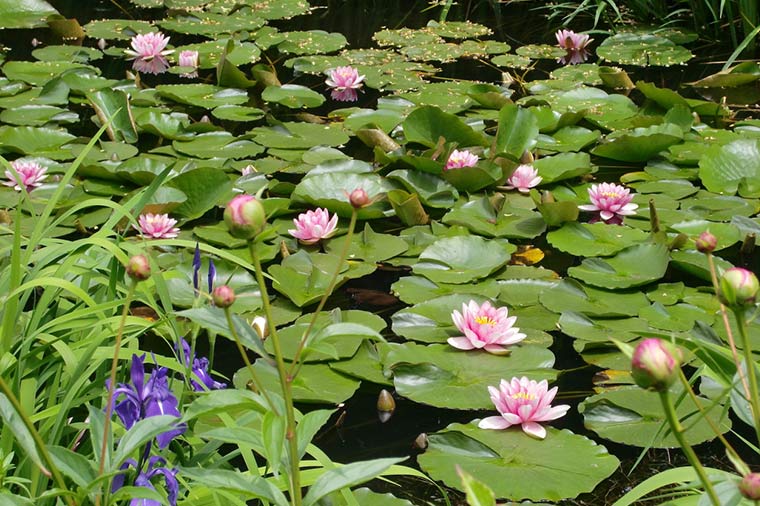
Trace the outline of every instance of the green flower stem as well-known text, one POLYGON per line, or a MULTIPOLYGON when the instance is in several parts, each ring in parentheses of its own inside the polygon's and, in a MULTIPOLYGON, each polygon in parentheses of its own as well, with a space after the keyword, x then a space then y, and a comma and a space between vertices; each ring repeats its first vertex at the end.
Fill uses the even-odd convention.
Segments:
POLYGON ((285 403, 286 427, 286 437, 288 444, 290 465, 291 469, 289 475, 292 506, 301 506, 302 500, 302 494, 300 478, 299 454, 292 391, 292 383, 293 377, 288 374, 285 364, 277 330, 272 317, 272 312, 260 260, 254 240, 249 240, 249 246, 255 270, 255 276, 260 289, 263 307, 270 333, 268 338, 272 340, 278 373, 285 403))
MULTIPOLYGON (((741 369, 738 353, 725 306, 720 302, 720 310, 723 321, 724 327, 726 330, 729 344, 735 364, 737 365, 737 372, 745 392, 745 396, 749 399, 750 395, 749 386, 745 375, 741 369)), ((719 294, 719 283, 717 277, 717 270, 716 270, 712 254, 708 251, 706 254, 710 271, 712 283, 716 294, 719 294)))
MULTIPOLYGON (((111 366, 110 377, 106 407, 103 434, 103 439, 101 444, 98 475, 99 476, 103 475, 105 468, 105 460, 107 449, 109 436, 111 429, 111 424, 117 368, 123 333, 131 302, 135 292, 137 284, 137 280, 131 280, 123 306, 122 313, 114 345, 114 353, 111 366)), ((100 504, 101 497, 99 493, 96 498, 96 504, 100 504)), ((106 496, 110 487, 107 483, 106 490, 106 496)))
POLYGON ((301 354, 317 320, 320 313, 324 307, 328 298, 332 293, 335 287, 342 265, 346 258, 353 237, 353 233, 356 225, 358 214, 356 208, 352 208, 352 213, 344 244, 339 256, 337 264, 329 285, 325 293, 321 299, 310 321, 308 326, 301 339, 297 348, 289 373, 290 376, 295 377, 301 354))
POLYGON ((43 460, 47 466, 47 469, 59 488, 65 492, 64 499, 69 506, 76 506, 76 503, 70 495, 71 493, 68 489, 60 472, 53 462, 50 454, 45 443, 29 417, 25 413, 18 399, 3 378, 0 375, 0 388, 11 403, 14 409, 23 422, 33 439, 43 460))
POLYGON ((724 436, 723 434, 711 419, 707 415, 699 399, 692 388, 682 369, 680 367, 678 370, 680 380, 686 391, 694 403, 700 413, 701 417, 708 423, 716 436, 724 446, 734 462, 742 462, 749 473, 747 465, 724 436))
MULTIPOLYGON (((13 292, 21 283, 22 272, 21 259, 21 223, 22 215, 21 206, 23 197, 20 195, 14 219, 14 231, 10 262, 10 274, 7 293, 13 292)), ((15 333, 14 331, 17 319, 17 310, 21 294, 7 298, 4 302, 4 311, 2 325, 2 336, 0 339, 0 355, 11 352, 15 333)))
POLYGON ((658 392, 667 419, 673 433, 682 449, 690 464, 694 469, 699 477, 711 502, 715 506, 721 506, 721 503, 707 475, 705 470, 693 449, 686 440, 684 434, 684 429, 679 420, 670 398, 668 390, 658 392))
MULTIPOLYGON (((737 321, 737 325, 742 342, 747 372, 747 379, 749 383, 749 389, 750 395, 749 400, 752 412, 757 439, 760 443, 760 396, 758 393, 758 388, 755 367, 756 364, 753 356, 752 349, 746 327, 747 325, 744 315, 744 308, 734 308, 734 315, 737 321)), ((741 371, 740 364, 737 364, 737 370, 741 371)))
POLYGON ((262 393, 271 409, 277 414, 277 406, 272 401, 263 385, 259 379, 254 369, 240 340, 234 325, 230 308, 226 307, 224 310, 227 322, 240 354, 253 381, 258 391, 262 393))

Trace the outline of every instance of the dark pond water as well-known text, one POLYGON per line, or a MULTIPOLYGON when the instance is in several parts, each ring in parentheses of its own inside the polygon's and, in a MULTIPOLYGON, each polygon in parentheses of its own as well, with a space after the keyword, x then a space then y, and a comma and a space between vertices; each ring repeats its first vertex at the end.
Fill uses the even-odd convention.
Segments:
MULTIPOLYGON (((355 397, 345 403, 331 422, 331 426, 317 437, 316 443, 333 458, 343 462, 384 456, 415 455, 413 444, 419 434, 438 430, 454 422, 466 422, 482 414, 433 408, 396 398, 397 408, 390 420, 383 424, 378 420, 375 405, 381 386, 364 383, 355 397)), ((318 29, 343 33, 353 48, 370 46, 372 34, 382 28, 419 27, 437 15, 439 7, 430 12, 427 0, 311 0, 316 8, 314 14, 272 24, 283 29, 318 29)), ((550 42, 557 27, 547 23, 542 10, 543 2, 509 2, 460 0, 450 11, 448 20, 467 19, 487 25, 494 30, 493 38, 515 45, 550 42)), ((604 445, 622 460, 621 469, 594 492, 562 504, 595 505, 609 504, 624 494, 627 488, 660 470, 686 463, 679 451, 647 451, 639 465, 631 472, 639 454, 638 450, 604 441, 604 445)), ((587 365, 574 350, 569 339, 555 332, 552 349, 557 359, 556 367, 564 372, 558 381, 563 402, 575 405, 592 392, 596 368, 587 365)), ((632 69, 634 80, 644 78, 659 85, 671 88, 717 71, 729 50, 715 45, 705 45, 693 64, 666 69, 632 69)), ((381 271, 368 278, 352 282, 342 288, 340 297, 333 301, 333 305, 374 311, 381 315, 389 315, 401 306, 372 303, 373 291, 388 294, 391 283, 402 273, 381 271)), ((75 17, 83 24, 92 19, 130 16, 130 4, 113 0, 63 0, 50 2, 66 17, 75 17)), ((10 59, 30 59, 33 38, 43 43, 56 43, 45 30, 0 33, 2 43, 12 48, 10 59)), ((443 76, 472 78, 475 69, 479 80, 497 82, 502 78, 499 71, 478 65, 462 62, 443 66, 443 76)), ((389 489, 395 494, 442 505, 439 492, 427 483, 402 481, 403 487, 389 489)), ((708 466, 728 468, 721 446, 708 443, 697 448, 708 466)), ((597 439, 593 434, 585 430, 577 410, 571 409, 568 416, 552 424, 597 439)), ((548 253, 544 264, 562 274, 575 259, 553 253, 543 244, 537 244, 548 253)), ((109 58, 110 68, 103 69, 106 74, 123 75, 125 64, 109 58)), ((234 364, 222 371, 230 376, 243 364, 234 364)), ((462 503, 461 495, 453 492, 452 503, 462 503)), ((546 71, 539 66, 533 73, 539 76, 546 71)), ((581 21, 576 30, 586 29, 581 21)), ((738 422, 735 427, 741 430, 744 426, 738 422)), ((232 363, 220 359, 217 363, 232 363)))

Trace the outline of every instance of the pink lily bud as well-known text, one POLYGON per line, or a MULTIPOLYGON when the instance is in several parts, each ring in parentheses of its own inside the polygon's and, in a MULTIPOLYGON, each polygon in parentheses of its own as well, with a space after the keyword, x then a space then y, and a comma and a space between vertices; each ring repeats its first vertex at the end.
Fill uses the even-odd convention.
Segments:
POLYGON ((757 278, 754 273, 746 269, 740 268, 730 268, 724 272, 720 280, 720 284, 719 297, 722 303, 729 307, 736 308, 754 304, 757 294, 760 289, 760 285, 757 278))
POLYGON ((260 201, 250 195, 242 194, 233 198, 226 207, 224 214, 224 220, 229 230, 230 234, 236 237, 246 239, 251 239, 263 231, 266 225, 266 217, 264 209, 260 201))
POLYGON ((749 473, 743 477, 743 478, 739 484, 739 489, 743 497, 756 501, 760 500, 760 473, 749 473))
POLYGON ((222 308, 226 308, 231 306, 235 301, 236 296, 233 289, 227 285, 222 285, 215 288, 212 293, 212 299, 215 306, 222 308))
POLYGON ((353 190, 349 196, 349 200, 351 204, 354 208, 359 209, 367 206, 371 204, 371 200, 366 192, 363 188, 358 188, 353 190))
POLYGON ((698 237, 695 241, 696 247, 699 252, 706 253, 710 253, 716 249, 717 243, 717 238, 712 234, 708 231, 703 231, 698 237))
POLYGON ((660 392, 666 390, 674 381, 677 376, 681 361, 681 354, 680 350, 668 342, 655 338, 649 338, 641 341, 635 349, 632 358, 631 371, 633 378, 637 385, 643 388, 660 392))
POLYGON ((131 257, 128 262, 126 268, 127 275, 132 279, 136 281, 142 281, 147 279, 150 277, 151 271, 149 260, 145 255, 140 254, 131 257))

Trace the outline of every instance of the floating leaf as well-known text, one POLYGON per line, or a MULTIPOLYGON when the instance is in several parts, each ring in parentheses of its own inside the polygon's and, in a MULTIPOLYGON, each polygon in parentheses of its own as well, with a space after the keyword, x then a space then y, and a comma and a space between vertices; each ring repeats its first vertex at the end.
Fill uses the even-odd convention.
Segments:
POLYGON ((267 86, 262 93, 262 99, 269 102, 275 102, 290 108, 298 108, 307 107, 305 108, 317 107, 325 102, 325 97, 321 94, 314 91, 304 86, 289 84, 279 86, 267 86))
POLYGON ((625 226, 613 226, 600 222, 592 224, 586 223, 568 222, 558 229, 551 231, 547 234, 547 240, 551 245, 560 250, 573 255, 582 257, 607 256, 613 255, 627 247, 644 241, 649 237, 647 233, 641 230, 625 226))
POLYGON ((384 367, 393 371, 394 384, 398 394, 417 402, 452 409, 491 409, 493 405, 487 389, 487 385, 497 385, 501 379, 527 375, 536 380, 555 378, 557 372, 551 368, 554 363, 554 355, 545 348, 530 346, 513 346, 509 356, 497 356, 481 350, 469 351, 458 350, 446 344, 434 344, 426 346, 411 343, 389 345, 390 350, 384 359, 384 367))
POLYGON ((670 39, 651 34, 619 33, 604 40, 597 49, 597 53, 600 57, 610 61, 623 64, 644 66, 657 65, 667 66, 684 63, 692 58, 692 54, 684 47, 674 44, 670 39))
POLYGON ((598 258, 588 258, 583 261, 580 266, 568 268, 568 274, 585 282, 592 285, 611 289, 636 287, 660 279, 665 273, 669 260, 669 254, 666 246, 659 243, 645 243, 626 248, 615 256, 606 259, 598 258))
POLYGON ((738 191, 742 197, 760 197, 760 140, 750 139, 734 141, 722 146, 718 145, 711 146, 699 162, 699 175, 706 188, 712 192, 734 194, 738 191))
POLYGON ((419 260, 413 267, 414 274, 421 274, 435 282, 466 283, 486 276, 505 264, 509 259, 509 255, 517 249, 507 242, 489 241, 477 236, 458 236, 440 239, 425 249, 419 256, 419 260))
POLYGON ((559 430, 548 426, 546 439, 538 440, 526 435, 517 427, 499 431, 481 429, 473 422, 467 425, 452 424, 442 431, 428 435, 429 447, 418 459, 420 465, 433 479, 442 481, 448 486, 461 490, 461 482, 456 471, 457 466, 489 484, 498 498, 560 501, 592 490, 619 467, 619 460, 608 453, 606 449, 589 439, 566 430, 559 430))
POLYGON ((418 143, 433 149, 442 137, 447 143, 455 143, 461 147, 476 146, 483 146, 487 145, 486 139, 467 125, 459 118, 452 114, 448 114, 433 106, 423 106, 413 111, 402 124, 406 138, 409 143, 418 143))
MULTIPOLYGON (((584 416, 584 425, 601 436, 616 442, 639 447, 672 448, 680 446, 670 430, 656 392, 650 392, 635 386, 630 386, 604 392, 590 397, 583 401, 579 407, 579 412, 584 416)), ((693 445, 712 439, 715 435, 709 424, 699 412, 690 397, 675 389, 671 396, 671 401, 676 403, 676 412, 686 428, 684 434, 688 442, 693 445)), ((707 399, 701 398, 700 403, 710 420, 724 433, 731 428, 731 422, 722 405, 713 403, 707 399)))

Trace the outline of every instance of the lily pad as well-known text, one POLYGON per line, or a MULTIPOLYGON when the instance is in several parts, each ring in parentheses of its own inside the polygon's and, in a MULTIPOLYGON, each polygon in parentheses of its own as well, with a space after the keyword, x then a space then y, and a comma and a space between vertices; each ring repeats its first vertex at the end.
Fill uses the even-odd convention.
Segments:
POLYGON ((449 409, 490 409, 493 405, 486 386, 498 384, 501 379, 527 375, 536 380, 553 380, 558 372, 552 368, 555 356, 545 348, 530 346, 514 346, 509 356, 496 356, 483 351, 461 351, 448 345, 436 344, 425 346, 413 343, 389 344, 390 350, 384 359, 384 367, 393 371, 394 384, 398 394, 416 402, 449 409))
POLYGON ((560 250, 576 256, 586 257, 599 256, 608 256, 613 255, 629 246, 645 241, 649 237, 647 233, 641 230, 625 226, 613 226, 600 222, 592 224, 586 223, 570 222, 565 224, 559 229, 551 231, 547 234, 547 240, 551 245, 560 250))
POLYGON ((597 146, 592 150, 592 154, 616 160, 631 162, 645 162, 670 146, 681 141, 683 137, 682 129, 674 124, 667 123, 644 128, 636 128, 631 131, 622 130, 611 133, 597 146))
POLYGON ((568 268, 568 274, 589 284, 610 289, 636 287, 660 279, 665 273, 670 259, 666 245, 658 243, 645 243, 626 248, 615 256, 606 259, 598 258, 586 258, 580 266, 568 268))
POLYGON ((669 39, 652 34, 618 33, 604 40, 597 49, 597 55, 606 60, 623 64, 644 66, 657 65, 668 66, 683 63, 691 59, 693 55, 685 48, 675 44, 669 39))
POLYGON ((290 108, 305 108, 317 107, 325 102, 325 97, 321 94, 314 91, 304 86, 291 84, 287 84, 280 86, 267 86, 262 93, 261 98, 266 101, 278 103, 290 108))
POLYGON ((293 190, 292 197, 295 202, 304 202, 315 206, 326 207, 344 217, 350 217, 353 209, 346 196, 355 189, 364 189, 371 199, 378 199, 371 205, 358 210, 359 219, 371 219, 392 215, 393 211, 387 200, 381 199, 382 195, 396 188, 389 181, 375 174, 340 173, 330 172, 304 178, 293 190))
POLYGON ((712 192, 734 194, 738 191, 742 197, 760 197, 760 140, 750 139, 734 141, 722 146, 716 145, 709 148, 699 163, 700 170, 699 175, 706 188, 712 192))
POLYGON ((243 90, 231 88, 223 88, 208 84, 199 84, 183 84, 161 85, 156 86, 156 91, 162 96, 183 104, 210 109, 224 105, 239 105, 248 101, 247 93, 243 90))
POLYGON ((540 297, 540 301, 547 309, 559 313, 570 311, 582 313, 590 316, 605 317, 633 316, 637 315, 639 310, 649 306, 649 302, 646 296, 639 291, 623 292, 619 291, 613 292, 584 286, 572 279, 565 279, 552 288, 543 292, 540 297))
MULTIPOLYGON (((360 259, 369 262, 380 262, 404 253, 409 247, 405 241, 397 236, 388 234, 376 233, 369 223, 365 223, 363 231, 356 232, 349 247, 347 259, 356 260, 360 259)), ((341 237, 329 242, 326 249, 328 253, 338 255, 344 246, 345 239, 341 237)))
POLYGON ((538 440, 527 436, 518 427, 500 431, 479 429, 474 421, 469 424, 452 424, 442 431, 429 435, 427 451, 418 457, 419 464, 433 479, 442 481, 448 486, 461 489, 461 479, 456 470, 457 466, 488 484, 498 498, 517 500, 521 499, 558 501, 591 491, 618 468, 620 462, 602 446, 585 437, 574 434, 568 430, 560 430, 548 427, 546 439, 538 440))
POLYGON ((546 224, 540 214, 531 210, 504 205, 498 212, 487 197, 479 197, 469 201, 453 209, 442 218, 443 223, 454 225, 461 225, 478 234, 488 237, 499 237, 528 239, 537 237, 546 230, 546 224))
MULTIPOLYGON (((588 398, 579 405, 579 412, 584 416, 584 425, 601 436, 616 442, 639 447, 672 448, 680 446, 669 429, 657 393, 644 390, 634 386, 607 391, 588 398)), ((713 439, 715 435, 710 426, 697 409, 690 397, 676 390, 670 396, 672 401, 676 403, 676 412, 687 430, 683 433, 691 445, 713 439)), ((707 415, 722 433, 731 429, 731 422, 725 409, 719 404, 714 404, 709 399, 701 398, 701 404, 707 415)))
POLYGON ((476 132, 455 115, 444 112, 438 108, 431 106, 425 106, 417 109, 410 114, 402 124, 405 136, 409 143, 417 143, 433 149, 442 137, 446 142, 455 143, 461 147, 476 146, 487 146, 487 141, 480 133, 476 132))
POLYGON ((512 252, 517 248, 505 241, 488 241, 478 236, 457 236, 440 239, 425 249, 419 256, 419 260, 413 267, 414 274, 420 274, 436 282, 441 282, 462 284, 484 277, 506 264, 512 252))

